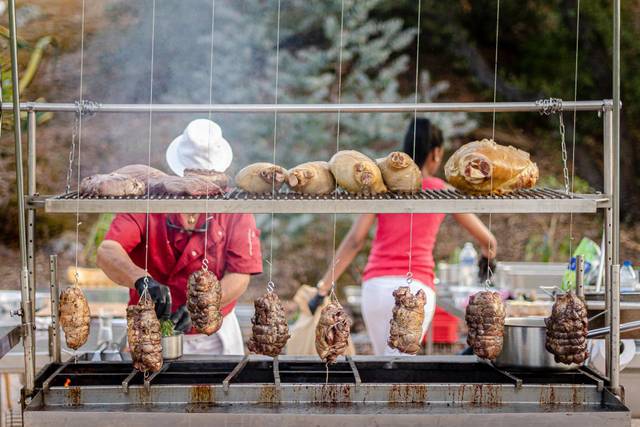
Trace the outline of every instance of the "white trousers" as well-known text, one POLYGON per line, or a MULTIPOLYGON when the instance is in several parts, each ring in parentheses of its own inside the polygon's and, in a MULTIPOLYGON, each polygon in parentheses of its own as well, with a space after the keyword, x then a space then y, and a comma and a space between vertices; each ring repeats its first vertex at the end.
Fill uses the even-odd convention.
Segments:
POLYGON ((231 355, 244 354, 244 347, 242 335, 238 320, 234 310, 224 317, 222 325, 218 331, 210 336, 202 334, 192 334, 183 336, 184 340, 183 353, 193 355, 197 354, 202 355, 231 355))
MULTIPOLYGON (((362 284, 362 300, 361 304, 363 319, 373 346, 374 355, 403 355, 399 350, 390 348, 387 344, 390 331, 390 322, 392 318, 392 312, 395 302, 393 291, 401 286, 406 286, 406 278, 402 276, 386 276, 369 279, 362 284)), ((410 286, 411 292, 415 294, 420 288, 426 293, 425 314, 423 325, 423 337, 432 321, 436 304, 436 296, 434 291, 429 287, 414 279, 410 286)))

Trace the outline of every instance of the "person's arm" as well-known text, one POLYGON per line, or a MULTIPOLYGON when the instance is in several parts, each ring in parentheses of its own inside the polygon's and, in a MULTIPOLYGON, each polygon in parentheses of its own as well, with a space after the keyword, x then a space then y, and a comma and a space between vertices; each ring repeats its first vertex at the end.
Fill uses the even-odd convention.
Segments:
POLYGON ((131 259, 120 243, 112 240, 104 240, 97 249, 97 266, 103 270, 110 279, 119 285, 133 289, 136 281, 145 275, 145 271, 133 263, 131 259))
POLYGON ((332 280, 334 276, 336 281, 347 268, 364 245, 369 232, 375 221, 375 214, 362 214, 355 220, 346 236, 337 250, 336 255, 335 276, 332 267, 330 264, 319 284, 319 295, 326 296, 331 288, 332 280))
POLYGON ((459 213, 457 214, 453 214, 454 219, 474 237, 479 243, 481 247, 481 254, 490 259, 494 259, 497 252, 497 241, 491 232, 475 214, 463 214, 459 213))
POLYGON ((236 300, 246 291, 250 281, 250 275, 248 274, 226 272, 220 281, 222 289, 221 308, 236 300))

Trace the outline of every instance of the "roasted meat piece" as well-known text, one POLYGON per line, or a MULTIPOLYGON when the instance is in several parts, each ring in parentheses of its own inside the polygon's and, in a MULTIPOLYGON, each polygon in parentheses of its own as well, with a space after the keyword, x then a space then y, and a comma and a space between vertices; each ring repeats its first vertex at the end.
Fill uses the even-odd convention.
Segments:
POLYGON ((381 172, 377 164, 367 156, 359 152, 351 150, 343 150, 334 154, 329 163, 331 171, 335 178, 338 185, 346 191, 350 193, 372 195, 387 192, 387 188, 384 183, 381 172))
POLYGON ((144 183, 149 182, 150 195, 190 196, 194 197, 219 194, 227 188, 229 179, 226 174, 211 170, 201 169, 185 169, 183 177, 168 175, 161 171, 145 165, 136 164, 126 166, 115 171, 115 173, 132 177, 144 183))
POLYGON ((290 336, 284 310, 278 297, 274 292, 269 292, 254 301, 255 312, 252 321, 252 336, 248 343, 248 349, 252 352, 273 357, 278 356, 290 336))
POLYGON ((505 194, 516 190, 534 187, 539 177, 539 171, 537 165, 530 160, 529 153, 510 146, 503 146, 490 139, 484 139, 466 144, 459 148, 448 160, 445 165, 445 175, 449 183, 461 191, 472 194, 505 194))
POLYGON ((149 166, 141 164, 135 164, 131 165, 127 165, 113 172, 115 173, 128 176, 135 178, 144 183, 146 183, 148 177, 150 181, 151 181, 160 179, 169 176, 165 173, 159 170, 149 166))
POLYGON ((163 364, 160 323, 157 318, 152 300, 147 297, 143 297, 140 301, 138 305, 131 305, 127 307, 127 331, 129 344, 134 368, 142 372, 157 372, 161 369, 163 364))
POLYGON ((261 194, 279 190, 285 181, 287 175, 287 171, 281 167, 270 163, 262 162, 249 165, 238 172, 235 178, 235 182, 236 186, 245 191, 251 193, 256 193, 261 194))
POLYGON ((85 344, 88 338, 90 331, 90 313, 89 306, 84 294, 79 286, 71 286, 63 291, 60 296, 60 306, 59 310, 60 320, 60 324, 65 334, 66 343, 68 347, 75 350, 85 344))
POLYGON ((80 193, 84 196, 98 196, 109 197, 132 196, 140 196, 145 194, 146 187, 144 182, 129 176, 117 173, 112 173, 108 174, 98 174, 87 177, 82 180, 80 186, 80 193))
POLYGON ((288 185, 293 191, 304 194, 315 195, 322 195, 330 193, 336 189, 336 183, 334 177, 327 162, 321 161, 315 161, 313 162, 303 163, 288 171, 287 180, 288 185))
POLYGON ((586 359, 588 355, 587 348, 587 339, 588 325, 587 310, 584 302, 572 291, 566 292, 568 293, 556 295, 555 301, 552 308, 552 312, 550 317, 545 319, 545 323, 547 328, 546 335, 546 349, 554 355, 554 359, 558 363, 571 364, 582 364, 586 359))
POLYGON ((204 169, 186 168, 183 173, 185 178, 194 177, 198 177, 207 180, 211 186, 216 187, 222 191, 226 190, 229 184, 229 177, 224 173, 215 171, 215 170, 204 169))
POLYGON ((323 362, 330 364, 335 362, 338 356, 344 354, 347 349, 352 320, 338 301, 332 301, 322 309, 318 323, 316 327, 316 350, 323 362))
POLYGON ((419 290, 414 296, 411 292, 410 287, 406 286, 401 286, 392 293, 395 298, 395 305, 393 309, 393 317, 391 321, 390 335, 388 341, 389 346, 407 354, 415 354, 419 351, 422 337, 422 327, 425 315, 424 310, 424 306, 426 302, 426 295, 423 290, 419 290))
POLYGON ((223 318, 220 309, 222 292, 220 283, 212 271, 204 270, 198 270, 190 275, 188 282, 188 310, 195 330, 199 333, 210 335, 218 331, 222 324, 223 318))
POLYGON ((420 169, 409 155, 403 152, 391 152, 388 156, 375 160, 381 171, 383 178, 385 184, 390 191, 413 193, 420 191, 422 188, 422 175, 420 169))
POLYGON ((504 330, 504 322, 506 313, 504 305, 500 296, 497 292, 487 291, 482 291, 471 296, 466 311, 465 319, 468 329, 468 334, 467 343, 472 348, 475 355, 484 359, 494 360, 500 354, 502 350, 504 330))

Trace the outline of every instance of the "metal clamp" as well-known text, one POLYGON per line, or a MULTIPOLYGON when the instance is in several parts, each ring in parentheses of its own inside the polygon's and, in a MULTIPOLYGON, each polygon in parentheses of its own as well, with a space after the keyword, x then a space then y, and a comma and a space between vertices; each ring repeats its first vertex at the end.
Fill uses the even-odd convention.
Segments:
POLYGON ((540 109, 539 113, 542 115, 549 115, 558 113, 563 111, 563 103, 562 99, 558 98, 548 98, 546 99, 541 99, 535 101, 536 106, 540 109))
POLYGON ((345 356, 347 361, 349 364, 353 374, 356 388, 360 386, 361 384, 361 379, 356 365, 352 358, 353 357, 346 355, 348 356, 345 356))

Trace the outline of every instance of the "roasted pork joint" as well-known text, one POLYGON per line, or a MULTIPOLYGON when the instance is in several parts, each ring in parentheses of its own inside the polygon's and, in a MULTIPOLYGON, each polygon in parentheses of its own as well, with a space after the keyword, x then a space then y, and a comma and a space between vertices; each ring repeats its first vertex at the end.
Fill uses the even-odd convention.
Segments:
POLYGON ((220 309, 222 292, 220 283, 214 274, 207 270, 198 270, 191 274, 188 280, 188 303, 187 307, 195 330, 199 333, 210 335, 218 331, 222 324, 223 318, 220 309))
POLYGON ((290 336, 284 310, 277 295, 273 292, 269 292, 254 301, 255 312, 252 321, 252 336, 248 343, 248 349, 252 352, 273 357, 279 355, 290 336))
POLYGON ((336 186, 335 179, 331 171, 328 163, 323 161, 316 161, 301 164, 288 171, 287 180, 287 184, 292 190, 303 194, 316 195, 322 195, 330 193, 335 190, 336 186))
POLYGON ((80 193, 84 196, 122 197, 123 196, 141 196, 145 194, 146 188, 144 182, 136 178, 117 173, 111 173, 109 174, 99 174, 90 176, 83 179, 80 184, 80 193))
POLYGON ((392 293, 395 298, 395 305, 393 309, 393 317, 391 321, 390 335, 388 341, 389 346, 407 354, 415 354, 419 352, 422 336, 422 326, 425 318, 424 307, 426 300, 426 295, 423 290, 419 290, 414 296, 408 286, 401 286, 392 293))
POLYGON ((349 193, 371 195, 387 192, 387 188, 384 183, 381 172, 377 164, 364 154, 351 150, 344 150, 336 153, 331 159, 329 163, 331 171, 335 178, 338 185, 349 193))
POLYGON ((318 323, 316 327, 316 350, 322 361, 328 364, 335 363, 337 357, 344 354, 347 349, 352 321, 341 305, 336 301, 332 301, 322 309, 318 323))
POLYGON ((411 157, 405 153, 401 152, 391 152, 388 156, 375 160, 380 169, 383 177, 384 183, 390 191, 412 193, 419 192, 422 188, 422 178, 421 171, 411 157))
POLYGON ((472 349, 475 355, 483 359, 494 360, 500 354, 502 350, 504 331, 504 324, 506 313, 504 305, 501 297, 497 292, 487 291, 482 291, 471 296, 466 310, 465 319, 468 329, 467 343, 472 349))
POLYGON ((90 313, 89 306, 84 294, 79 286, 71 286, 63 291, 60 296, 60 324, 65 334, 65 339, 68 347, 75 350, 85 344, 88 338, 90 331, 90 313))
POLYGON ((130 305, 127 309, 127 331, 129 344, 134 368, 142 372, 157 372, 162 368, 163 360, 162 355, 161 332, 161 328, 154 309, 154 305, 151 299, 143 296, 138 305, 130 305))
POLYGON ((288 172, 282 167, 270 163, 262 162, 258 162, 250 165, 239 171, 235 178, 235 182, 236 186, 245 191, 251 193, 257 193, 261 194, 279 190, 285 181, 288 172))
POLYGON ((588 322, 586 304, 572 291, 562 294, 557 295, 553 304, 551 316, 545 319, 545 323, 547 328, 546 337, 546 347, 549 352, 553 354, 556 362, 567 364, 582 364, 586 359, 588 355, 587 348, 587 342, 588 322))
POLYGON ((448 182, 456 188, 464 192, 472 194, 505 194, 520 189, 533 188, 538 180, 539 172, 537 165, 530 160, 529 153, 510 146, 503 146, 490 139, 485 139, 466 144, 459 148, 448 160, 445 165, 445 175, 448 182))

